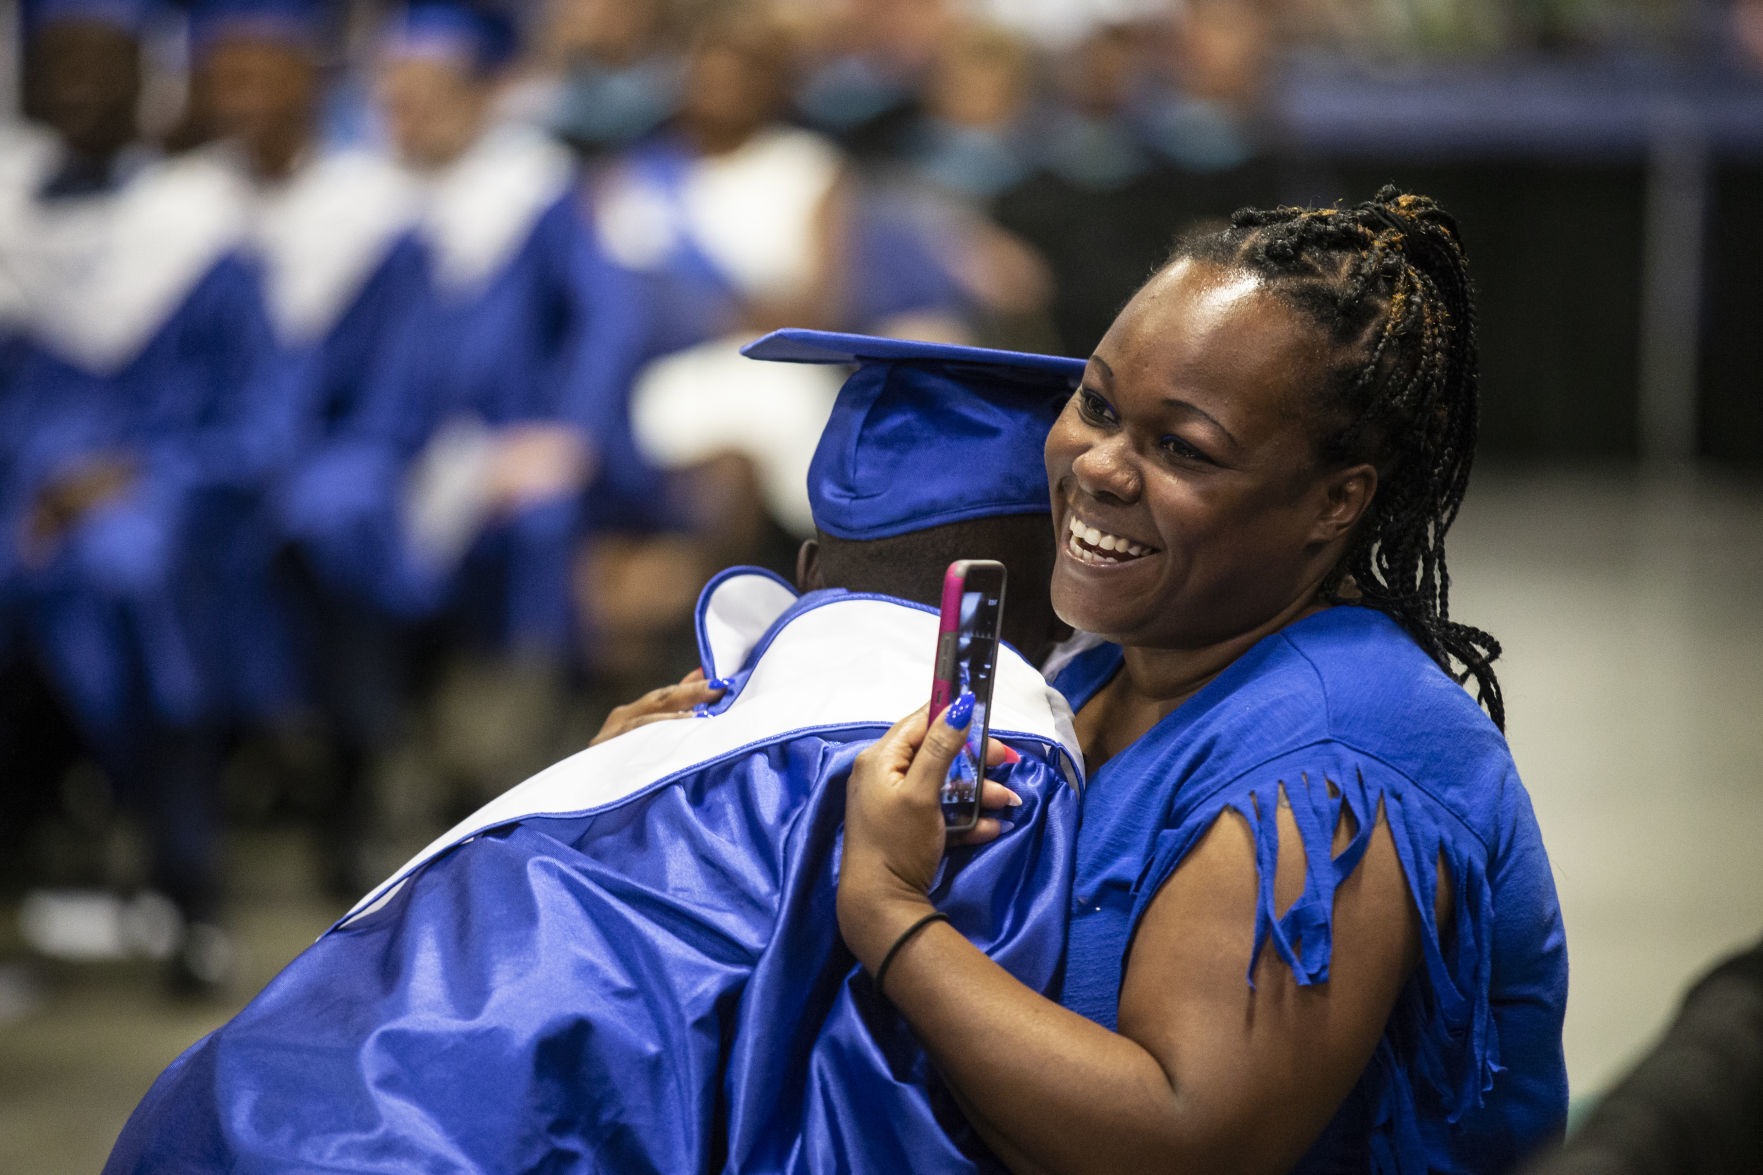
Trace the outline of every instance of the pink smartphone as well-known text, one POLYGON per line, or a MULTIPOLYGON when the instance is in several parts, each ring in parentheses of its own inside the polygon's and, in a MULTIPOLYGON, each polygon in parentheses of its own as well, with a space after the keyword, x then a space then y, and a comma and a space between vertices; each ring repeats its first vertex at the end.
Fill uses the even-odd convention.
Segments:
POLYGON ((966 690, 974 695, 975 705, 966 743, 952 767, 940 793, 945 823, 949 831, 965 831, 978 822, 993 681, 996 669, 1006 580, 1004 564, 989 560, 960 560, 949 565, 944 581, 931 701, 932 722, 939 720, 943 711, 966 690))

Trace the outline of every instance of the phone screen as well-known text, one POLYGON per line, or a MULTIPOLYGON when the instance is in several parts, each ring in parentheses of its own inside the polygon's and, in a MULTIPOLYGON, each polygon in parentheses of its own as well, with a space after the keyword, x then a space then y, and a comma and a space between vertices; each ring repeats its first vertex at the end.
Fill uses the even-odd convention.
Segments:
POLYGON ((946 576, 936 678, 933 688, 933 714, 938 714, 965 691, 974 694, 975 706, 965 746, 955 760, 940 794, 947 828, 957 831, 972 827, 977 820, 980 806, 980 787, 985 771, 984 761, 1004 595, 1004 567, 997 562, 972 560, 953 563, 946 576))

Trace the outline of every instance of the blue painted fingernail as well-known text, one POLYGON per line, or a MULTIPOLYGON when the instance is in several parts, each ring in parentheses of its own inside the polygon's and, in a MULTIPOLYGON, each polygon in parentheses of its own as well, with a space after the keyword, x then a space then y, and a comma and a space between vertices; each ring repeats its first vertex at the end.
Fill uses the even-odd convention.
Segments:
POLYGON ((693 706, 692 713, 698 717, 711 717, 711 712, 709 706, 701 703, 693 706))
POLYGON ((714 691, 726 690, 730 688, 731 684, 729 680, 720 678, 713 678, 706 682, 707 688, 714 691))
POLYGON ((950 726, 957 729, 965 728, 969 724, 975 704, 975 698, 972 693, 964 691, 947 709, 944 714, 944 721, 950 726))

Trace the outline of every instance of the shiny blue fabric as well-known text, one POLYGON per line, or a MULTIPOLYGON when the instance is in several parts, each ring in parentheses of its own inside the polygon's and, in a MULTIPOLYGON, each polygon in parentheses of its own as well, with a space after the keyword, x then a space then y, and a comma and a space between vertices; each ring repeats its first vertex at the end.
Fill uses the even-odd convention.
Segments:
MULTIPOLYGON (((846 776, 857 753, 886 728, 881 722, 763 739, 590 812, 526 818, 479 835, 421 866, 381 905, 331 931, 285 969, 237 1018, 187 1051, 159 1078, 124 1130, 105 1170, 353 1171, 866 1172, 1000 1170, 958 1111, 909 1030, 840 942, 834 909, 846 776)), ((1050 990, 1063 951, 1077 800, 1057 769, 1055 748, 1027 738, 1011 741, 1025 757, 1004 778, 1026 801, 996 843, 952 852, 931 895, 957 928, 1029 986, 1050 990)))
MULTIPOLYGON (((1536 820, 1503 738, 1464 690, 1449 679, 1390 618, 1371 609, 1345 606, 1326 610, 1267 637, 1130 747, 1092 773, 1084 797, 1063 1004, 1113 1028, 1124 959, 1134 928, 1165 881, 1223 812, 1237 812, 1255 833, 1260 883, 1254 950, 1274 949, 1302 986, 1328 981, 1334 891, 1361 860, 1381 802, 1423 926, 1423 960, 1402 995, 1372 1062, 1297 1172, 1503 1172, 1561 1132, 1568 1094, 1561 1035, 1567 988, 1567 960, 1560 911, 1536 820), (1276 814, 1281 796, 1290 802, 1308 863, 1305 891, 1285 914, 1274 915, 1273 877, 1278 845, 1276 814), (1434 917, 1440 860, 1452 879, 1455 907, 1448 931, 1434 917), (1331 841, 1344 811, 1352 813, 1359 835, 1337 856, 1331 841)), ((1118 670, 1120 650, 1105 645, 1080 658, 1054 682, 1078 708, 1118 670)))

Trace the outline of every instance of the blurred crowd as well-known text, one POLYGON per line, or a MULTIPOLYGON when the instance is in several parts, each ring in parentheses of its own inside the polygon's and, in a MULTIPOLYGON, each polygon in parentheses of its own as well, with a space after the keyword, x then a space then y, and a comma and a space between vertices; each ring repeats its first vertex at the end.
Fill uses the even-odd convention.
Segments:
POLYGON ((223 829, 230 820, 292 814, 311 821, 326 885, 350 901, 442 825, 585 739, 602 708, 693 667, 689 619, 699 586, 719 566, 754 561, 788 574, 808 522, 803 473, 840 377, 743 361, 739 345, 786 324, 1084 354, 1180 229, 1245 205, 1316 195, 1263 102, 1276 55, 1293 47, 1462 53, 1716 37, 1743 46, 1763 7, 1629 2, 1390 3, 1371 0, 990 0, 553 0, 517 5, 276 0, 32 0, 15 9, 21 116, 0 133, 0 865, 26 899, 26 930, 40 950, 161 954, 186 987, 225 980, 223 829))

